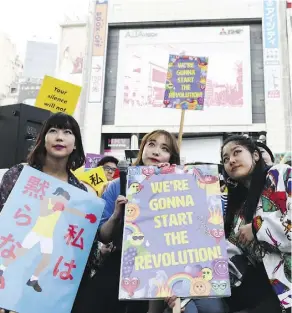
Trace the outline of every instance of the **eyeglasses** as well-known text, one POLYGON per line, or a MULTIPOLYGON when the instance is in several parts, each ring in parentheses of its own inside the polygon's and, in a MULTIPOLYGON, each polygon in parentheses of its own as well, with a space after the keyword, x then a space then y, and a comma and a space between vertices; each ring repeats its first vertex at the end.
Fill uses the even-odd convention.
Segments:
POLYGON ((114 172, 118 169, 113 167, 107 166, 103 166, 103 169, 108 172, 114 173, 114 172))

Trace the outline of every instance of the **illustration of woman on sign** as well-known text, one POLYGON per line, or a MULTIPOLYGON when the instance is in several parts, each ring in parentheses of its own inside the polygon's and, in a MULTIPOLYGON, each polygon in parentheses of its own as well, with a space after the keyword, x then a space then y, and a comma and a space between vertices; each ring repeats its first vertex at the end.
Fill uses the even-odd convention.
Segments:
POLYGON ((13 256, 4 260, 3 264, 0 264, 0 277, 3 276, 9 265, 13 263, 23 256, 37 244, 39 243, 42 256, 42 258, 31 277, 27 282, 27 285, 33 288, 37 292, 42 292, 42 288, 39 284, 39 275, 49 266, 54 245, 53 241, 54 231, 63 212, 67 212, 80 217, 86 218, 92 223, 96 223, 96 216, 93 214, 86 214, 74 208, 68 208, 67 205, 70 199, 69 193, 62 188, 57 188, 52 197, 44 199, 40 201, 40 214, 34 226, 24 239, 20 247, 18 247, 13 256))

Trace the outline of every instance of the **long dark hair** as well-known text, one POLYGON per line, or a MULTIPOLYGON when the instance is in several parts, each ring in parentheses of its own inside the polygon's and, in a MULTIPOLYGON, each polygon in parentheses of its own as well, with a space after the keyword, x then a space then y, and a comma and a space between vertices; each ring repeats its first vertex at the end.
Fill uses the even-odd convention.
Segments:
POLYGON ((155 140, 158 136, 163 135, 166 137, 167 144, 170 150, 170 158, 169 163, 172 164, 180 165, 180 154, 176 138, 170 133, 168 131, 162 130, 156 130, 152 132, 145 135, 142 140, 137 158, 137 159, 134 165, 143 165, 142 157, 144 148, 147 142, 152 141, 150 140, 155 140))
POLYGON ((256 144, 251 139, 244 136, 239 135, 235 135, 227 138, 224 142, 221 148, 221 158, 223 163, 223 149, 228 143, 233 142, 238 145, 245 147, 251 154, 258 151, 259 158, 251 174, 251 180, 250 187, 247 189, 240 181, 236 182, 232 181, 225 171, 224 172, 225 181, 227 182, 228 192, 228 199, 225 222, 225 233, 227 238, 230 235, 235 213, 242 209, 242 213, 246 223, 250 223, 252 220, 256 211, 260 197, 265 185, 268 168, 265 164, 260 151, 256 144))
POLYGON ((52 115, 45 121, 39 134, 34 148, 28 156, 27 161, 30 166, 35 166, 41 168, 44 166, 45 158, 47 152, 45 148, 45 137, 50 128, 65 129, 70 129, 73 133, 75 137, 75 145, 76 147, 70 155, 68 159, 67 166, 67 170, 74 170, 80 167, 84 164, 85 160, 85 156, 83 148, 80 129, 78 124, 76 120, 71 116, 61 112, 52 115))

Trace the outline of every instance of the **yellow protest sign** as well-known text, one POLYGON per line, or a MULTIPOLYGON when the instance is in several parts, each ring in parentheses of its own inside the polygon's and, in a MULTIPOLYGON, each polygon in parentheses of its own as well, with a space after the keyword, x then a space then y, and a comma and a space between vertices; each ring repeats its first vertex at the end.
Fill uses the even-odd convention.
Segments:
POLYGON ((81 87, 62 80, 57 79, 49 76, 45 76, 41 87, 36 100, 35 105, 37 107, 48 110, 54 113, 61 112, 71 115, 74 113, 81 91, 81 87))
POLYGON ((100 198, 104 190, 104 188, 108 182, 102 166, 96 168, 86 171, 85 172, 84 167, 82 167, 73 172, 76 177, 81 181, 84 182, 94 188, 100 198))

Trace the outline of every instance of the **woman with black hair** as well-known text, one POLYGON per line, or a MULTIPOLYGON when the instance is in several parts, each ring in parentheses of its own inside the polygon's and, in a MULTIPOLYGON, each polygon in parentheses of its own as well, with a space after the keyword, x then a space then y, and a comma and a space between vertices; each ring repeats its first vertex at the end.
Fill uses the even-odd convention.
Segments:
MULTIPOLYGON (((34 148, 28 157, 28 165, 45 173, 70 184, 85 191, 88 189, 72 174, 71 170, 75 170, 84 164, 85 158, 79 125, 73 117, 64 113, 56 113, 49 117, 49 118, 44 124, 38 137, 34 148)), ((9 169, 4 175, 0 187, 0 215, 3 207, 19 176, 23 169, 24 165, 22 164, 18 164, 9 169)))
POLYGON ((230 136, 223 144, 221 153, 228 189, 228 200, 225 224, 225 234, 228 241, 228 251, 230 259, 230 274, 232 289, 232 296, 227 300, 231 312, 254 313, 270 313, 291 312, 292 297, 290 288, 291 282, 291 184, 291 167, 284 165, 279 165, 272 167, 268 167, 263 160, 260 150, 252 140, 243 136, 230 136))

